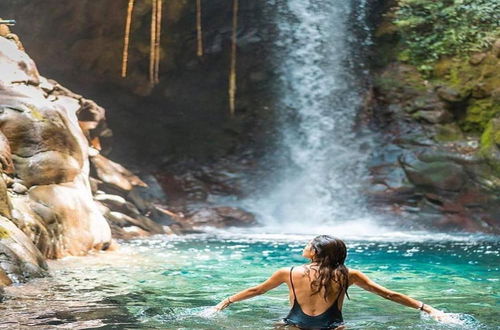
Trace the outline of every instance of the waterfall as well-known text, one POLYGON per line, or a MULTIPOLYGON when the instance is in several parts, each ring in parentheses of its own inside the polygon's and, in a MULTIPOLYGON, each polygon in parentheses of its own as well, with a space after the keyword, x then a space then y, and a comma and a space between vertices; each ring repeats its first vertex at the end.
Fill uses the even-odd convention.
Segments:
POLYGON ((370 42, 368 26, 366 22, 366 0, 279 0, 269 2, 275 21, 277 33, 275 40, 273 59, 279 78, 276 88, 278 95, 277 99, 279 140, 273 151, 273 168, 264 180, 268 186, 258 197, 246 201, 248 207, 259 215, 263 223, 281 226, 328 225, 343 223, 368 217, 360 189, 366 177, 365 157, 369 154, 369 150, 361 150, 369 144, 361 135, 354 132, 356 116, 362 104, 363 82, 368 73, 363 68, 363 53, 370 42))

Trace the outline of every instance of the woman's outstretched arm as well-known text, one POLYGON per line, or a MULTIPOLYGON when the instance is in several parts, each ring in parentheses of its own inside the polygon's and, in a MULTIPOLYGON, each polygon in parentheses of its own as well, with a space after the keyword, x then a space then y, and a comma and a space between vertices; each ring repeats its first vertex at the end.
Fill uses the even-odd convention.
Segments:
POLYGON ((289 268, 282 268, 274 273, 274 274, 265 281, 258 285, 244 290, 233 295, 223 300, 214 307, 218 311, 222 310, 227 307, 232 303, 243 300, 251 298, 265 293, 270 290, 275 288, 286 281, 287 277, 289 273, 289 268))
POLYGON ((444 313, 434 308, 431 306, 423 303, 408 296, 401 293, 390 290, 374 282, 367 276, 360 271, 351 269, 349 272, 349 285, 354 284, 368 291, 376 294, 386 299, 388 299, 403 305, 417 309, 420 309, 425 312, 436 318, 437 318, 444 313))

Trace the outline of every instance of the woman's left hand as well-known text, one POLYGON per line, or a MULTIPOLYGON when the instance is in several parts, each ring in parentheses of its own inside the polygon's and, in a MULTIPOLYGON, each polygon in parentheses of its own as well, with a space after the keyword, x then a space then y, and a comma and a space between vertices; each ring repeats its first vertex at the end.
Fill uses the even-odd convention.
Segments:
POLYGON ((230 305, 230 302, 228 298, 226 298, 217 304, 214 308, 217 312, 220 311, 221 311, 230 305))

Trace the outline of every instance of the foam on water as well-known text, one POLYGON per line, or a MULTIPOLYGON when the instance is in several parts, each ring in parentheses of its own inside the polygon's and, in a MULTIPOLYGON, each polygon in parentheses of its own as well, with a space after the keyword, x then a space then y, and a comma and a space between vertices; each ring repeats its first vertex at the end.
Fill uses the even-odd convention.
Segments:
MULTIPOLYGON (((257 241, 280 241, 289 242, 298 241, 305 242, 313 238, 317 235, 326 234, 335 236, 344 240, 348 243, 353 241, 394 242, 468 242, 472 243, 480 241, 485 242, 491 241, 494 242, 498 241, 498 237, 494 235, 462 233, 433 233, 426 231, 401 231, 389 230, 374 223, 364 223, 354 222, 351 227, 349 223, 344 226, 304 226, 302 231, 299 227, 285 227, 284 229, 278 226, 270 226, 246 228, 229 228, 221 229, 210 227, 201 227, 206 234, 198 234, 201 240, 210 237, 217 237, 221 239, 257 241)), ((182 239, 181 235, 178 239, 182 239)))

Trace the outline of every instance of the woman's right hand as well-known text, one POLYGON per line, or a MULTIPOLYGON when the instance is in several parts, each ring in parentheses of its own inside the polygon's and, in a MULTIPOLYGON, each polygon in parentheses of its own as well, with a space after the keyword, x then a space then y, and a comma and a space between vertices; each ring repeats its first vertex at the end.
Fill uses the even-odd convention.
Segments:
POLYGON ((231 301, 227 298, 217 304, 214 308, 217 312, 221 311, 230 305, 231 301))
POLYGON ((440 310, 436 309, 431 306, 427 305, 426 304, 423 310, 423 311, 427 313, 434 319, 439 322, 446 321, 447 317, 447 314, 444 312, 440 310))

